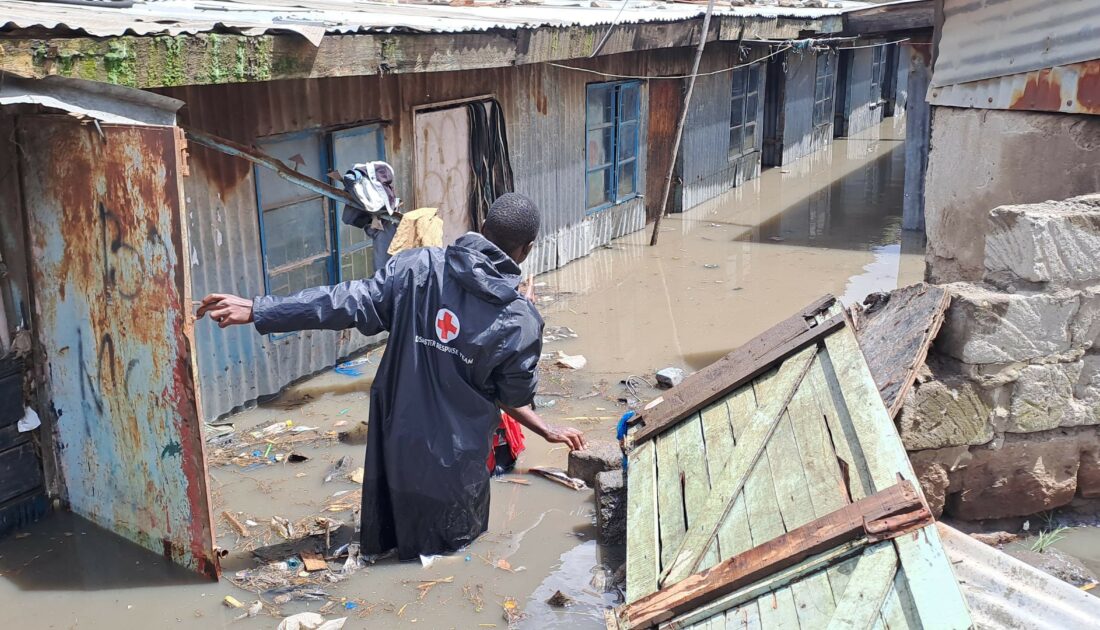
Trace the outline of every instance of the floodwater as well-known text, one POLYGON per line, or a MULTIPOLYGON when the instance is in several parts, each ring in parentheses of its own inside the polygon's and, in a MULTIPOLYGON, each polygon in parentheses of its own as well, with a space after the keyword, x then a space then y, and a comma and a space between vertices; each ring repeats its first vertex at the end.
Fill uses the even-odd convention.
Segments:
MULTIPOLYGON (((578 337, 548 343, 544 351, 585 355, 589 365, 573 373, 544 361, 541 401, 548 421, 582 427, 591 438, 613 439, 613 424, 630 403, 657 395, 637 380, 633 396, 620 382, 632 374, 650 380, 655 369, 670 366, 699 369, 827 292, 853 302, 867 293, 919 281, 923 273, 923 244, 904 239, 899 226, 904 164, 903 142, 890 121, 867 137, 839 141, 831 148, 787 168, 766 170, 760 178, 700 208, 664 220, 658 247, 647 247, 648 234, 634 234, 538 280, 537 295, 548 326, 569 326, 578 337)), ((242 612, 220 604, 226 594, 250 605, 257 595, 236 587, 228 578, 255 565, 243 541, 221 515, 227 509, 268 542, 281 542, 267 527, 274 515, 294 522, 320 513, 327 499, 357 487, 343 477, 323 484, 326 469, 345 454, 362 466, 364 447, 328 441, 294 447, 308 462, 265 465, 247 470, 231 462, 210 467, 219 545, 229 551, 219 584, 198 579, 77 518, 59 514, 0 544, 0 590, 5 628, 275 628, 274 610, 286 614, 319 609, 326 601, 296 601, 267 608, 255 618, 233 621, 242 612)), ((337 584, 319 585, 334 603, 326 617, 349 616, 347 628, 431 627, 452 628, 506 627, 502 605, 512 597, 527 616, 520 626, 536 628, 603 628, 602 609, 617 600, 602 587, 610 580, 600 566, 615 567, 623 550, 603 550, 594 543, 592 492, 577 492, 521 472, 531 465, 566 466, 566 452, 529 435, 518 473, 492 485, 491 529, 465 552, 438 559, 431 566, 382 560, 337 584), (544 602, 558 589, 573 600, 573 606, 555 610, 544 602)), ((361 377, 328 372, 293 388, 276 401, 229 418, 239 432, 286 422, 318 429, 309 436, 339 431, 366 419, 371 371, 380 354, 375 350, 361 377)), ((346 522, 353 517, 349 512, 323 514, 346 522)))

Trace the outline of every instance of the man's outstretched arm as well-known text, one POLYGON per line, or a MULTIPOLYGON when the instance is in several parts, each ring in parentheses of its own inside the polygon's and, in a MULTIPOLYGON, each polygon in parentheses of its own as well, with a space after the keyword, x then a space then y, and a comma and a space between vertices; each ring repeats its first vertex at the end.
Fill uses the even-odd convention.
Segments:
POLYGON ((571 427, 559 427, 546 424, 530 405, 517 408, 501 405, 502 409, 518 422, 547 441, 553 443, 560 443, 567 444, 571 450, 583 450, 587 444, 581 431, 571 427))
POLYGON ((222 327, 253 323, 260 334, 316 329, 342 330, 354 327, 366 335, 374 335, 390 328, 391 296, 386 281, 388 268, 379 271, 373 278, 342 283, 334 286, 309 288, 287 297, 265 296, 249 299, 227 294, 213 294, 206 296, 196 314, 198 320, 207 314, 222 327))

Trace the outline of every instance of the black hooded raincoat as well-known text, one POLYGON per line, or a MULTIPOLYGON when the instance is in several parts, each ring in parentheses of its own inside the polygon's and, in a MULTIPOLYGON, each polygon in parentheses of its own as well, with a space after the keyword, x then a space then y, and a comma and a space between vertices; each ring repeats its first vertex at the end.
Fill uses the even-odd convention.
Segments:
POLYGON ((446 248, 413 249, 396 255, 373 278, 305 290, 288 297, 263 296, 254 300, 255 329, 262 334, 312 329, 357 329, 367 336, 390 331, 389 341, 371 391, 361 519, 361 552, 373 556, 396 548, 400 559, 454 551, 466 546, 488 528, 489 478, 486 463, 493 432, 500 422, 498 403, 517 408, 532 403, 537 384, 536 367, 541 351, 543 322, 536 309, 517 292, 522 270, 511 258, 479 234, 468 233, 446 248))

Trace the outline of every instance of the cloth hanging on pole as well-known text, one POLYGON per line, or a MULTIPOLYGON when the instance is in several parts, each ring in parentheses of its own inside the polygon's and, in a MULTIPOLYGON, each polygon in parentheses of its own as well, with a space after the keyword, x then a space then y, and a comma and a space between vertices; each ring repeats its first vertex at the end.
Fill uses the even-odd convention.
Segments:
POLYGON ((356 164, 341 177, 344 188, 357 199, 366 211, 345 204, 341 220, 346 224, 365 229, 369 226, 374 216, 383 213, 392 216, 400 205, 400 199, 396 196, 393 185, 394 171, 388 163, 380 161, 356 164))

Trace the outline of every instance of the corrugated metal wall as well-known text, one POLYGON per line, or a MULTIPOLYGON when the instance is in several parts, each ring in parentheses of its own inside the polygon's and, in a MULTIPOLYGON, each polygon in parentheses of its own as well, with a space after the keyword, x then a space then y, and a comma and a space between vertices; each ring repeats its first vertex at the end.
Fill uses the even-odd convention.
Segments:
MULTIPOLYGON (((683 196, 682 209, 686 211, 729 190, 759 175, 761 154, 759 150, 738 160, 729 160, 731 107, 732 71, 697 78, 684 132, 681 149, 682 160, 683 196)), ((743 64, 766 55, 766 49, 756 49, 743 59, 731 49, 718 49, 706 58, 707 64, 701 64, 701 73, 743 64)), ((761 145, 763 124, 764 94, 767 88, 765 73, 760 69, 761 88, 757 111, 757 148, 761 145)))
POLYGON ((848 86, 848 121, 847 136, 853 136, 881 123, 883 119, 883 109, 881 103, 881 88, 872 90, 872 61, 875 48, 862 48, 852 51, 852 61, 850 79, 848 86))
MULTIPOLYGON (((794 161, 827 147, 832 141, 832 124, 827 124, 815 130, 813 120, 818 55, 829 55, 833 53, 808 51, 802 52, 791 51, 785 54, 786 79, 784 107, 782 164, 788 165, 794 161)), ((832 55, 831 62, 836 71, 836 56, 832 55)))
MULTIPOLYGON (((246 144, 272 134, 385 120, 387 158, 396 170, 398 193, 412 206, 413 109, 419 106, 490 95, 498 99, 504 110, 517 191, 532 197, 543 210, 543 234, 525 268, 534 274, 559 267, 616 237, 643 228, 646 220, 643 197, 588 217, 584 197, 584 120, 586 83, 608 80, 591 74, 543 65, 526 66, 447 73, 414 74, 174 88, 162 91, 187 103, 181 114, 182 123, 246 144)), ((246 162, 191 145, 192 175, 184 180, 192 247, 190 254, 194 298, 216 290, 251 296, 265 291, 253 174, 246 162)), ((204 322, 195 327, 205 416, 211 418, 278 391, 288 383, 333 365, 338 359, 371 342, 355 332, 305 332, 283 337, 260 337, 248 328, 221 330, 204 322)), ((610 73, 634 75, 673 75, 688 72, 693 50, 682 48, 611 56, 571 63, 610 73)), ((716 136, 728 143, 729 73, 722 73, 713 89, 722 95, 713 123, 725 126, 716 136)), ((714 43, 703 58, 703 71, 730 66, 734 45, 714 43)), ((639 149, 639 191, 645 191, 646 150, 644 126, 639 149)), ((642 85, 641 121, 648 118, 648 88, 642 85)), ((719 155, 726 161, 724 144, 719 155)))

